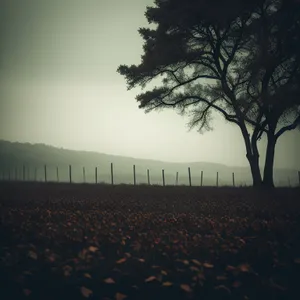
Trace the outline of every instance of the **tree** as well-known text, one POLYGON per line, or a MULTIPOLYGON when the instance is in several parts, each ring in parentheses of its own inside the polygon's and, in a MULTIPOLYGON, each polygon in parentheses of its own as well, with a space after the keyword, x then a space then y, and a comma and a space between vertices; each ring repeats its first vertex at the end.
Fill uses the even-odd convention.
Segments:
POLYGON ((136 97, 140 107, 147 112, 169 108, 175 108, 183 115, 187 113, 190 117, 189 128, 197 127, 200 133, 211 129, 210 123, 212 111, 217 111, 229 122, 234 123, 239 127, 244 140, 254 186, 262 186, 273 187, 273 167, 276 141, 285 131, 295 129, 300 123, 300 83, 299 44, 296 38, 299 34, 299 3, 294 1, 272 0, 251 0, 247 1, 231 0, 186 0, 155 0, 155 7, 147 7, 146 16, 149 24, 153 23, 157 25, 156 29, 140 28, 139 32, 144 40, 144 52, 141 63, 137 66, 120 65, 117 71, 126 78, 128 90, 140 85, 143 89, 151 80, 163 75, 162 86, 140 94, 136 97), (265 133, 267 137, 266 157, 263 180, 259 168, 258 141, 265 133))

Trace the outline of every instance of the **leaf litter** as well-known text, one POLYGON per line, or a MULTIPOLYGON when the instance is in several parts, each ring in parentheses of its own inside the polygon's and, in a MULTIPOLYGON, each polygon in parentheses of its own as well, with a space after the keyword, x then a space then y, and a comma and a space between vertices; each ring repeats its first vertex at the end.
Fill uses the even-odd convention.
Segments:
POLYGON ((40 298, 66 299, 71 295, 80 295, 84 298, 115 299, 119 300, 150 296, 154 298, 160 295, 174 299, 198 299, 205 296, 215 299, 221 299, 227 295, 236 299, 244 299, 287 298, 299 294, 296 278, 300 278, 300 225, 300 207, 296 194, 285 191, 269 194, 240 189, 200 189, 184 187, 169 189, 130 187, 118 187, 114 191, 108 187, 97 190, 74 187, 67 192, 54 185, 50 190, 46 186, 40 189, 30 188, 26 194, 21 186, 14 190, 14 197, 1 197, 1 231, 2 235, 0 257, 0 274, 8 283, 3 290, 8 295, 17 299, 28 299, 40 293, 40 298), (37 283, 41 279, 49 283, 41 288, 37 283), (254 292, 262 290, 261 297, 254 292), (20 287, 9 290, 12 285, 20 287))

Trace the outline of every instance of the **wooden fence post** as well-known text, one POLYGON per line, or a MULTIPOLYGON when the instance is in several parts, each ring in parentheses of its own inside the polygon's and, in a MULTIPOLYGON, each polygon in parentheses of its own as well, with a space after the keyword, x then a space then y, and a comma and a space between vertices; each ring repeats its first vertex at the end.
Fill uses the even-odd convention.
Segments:
POLYGON ((148 181, 148 185, 150 185, 150 178, 149 169, 147 169, 147 175, 148 181))
POLYGON ((57 175, 56 173, 57 177, 57 182, 59 182, 59 174, 58 167, 56 167, 56 171, 57 175))
POLYGON ((218 171, 217 173, 216 185, 218 188, 218 171))
POLYGON ((114 185, 113 171, 113 163, 111 163, 111 184, 114 185))
POLYGON ((176 172, 176 180, 175 184, 177 187, 178 183, 178 172, 176 172))
POLYGON ((97 167, 95 167, 95 182, 97 185, 97 167))
POLYGON ((164 169, 162 169, 162 176, 163 182, 163 186, 165 186, 165 182, 164 169))
POLYGON ((136 176, 135 169, 135 165, 133 165, 133 169, 134 181, 134 185, 136 185, 136 176))
POLYGON ((44 172, 45 178, 45 182, 47 182, 47 168, 45 164, 44 167, 44 172))
POLYGON ((203 185, 203 171, 201 171, 201 188, 203 185))
POLYGON ((188 167, 189 179, 189 184, 191 187, 191 176, 190 167, 188 167))
POLYGON ((72 168, 70 164, 69 166, 69 180, 71 184, 72 182, 72 168))
POLYGON ((83 178, 85 184, 86 182, 86 178, 85 171, 85 167, 83 167, 83 178))
POLYGON ((232 174, 233 185, 235 188, 235 180, 234 171, 232 174))

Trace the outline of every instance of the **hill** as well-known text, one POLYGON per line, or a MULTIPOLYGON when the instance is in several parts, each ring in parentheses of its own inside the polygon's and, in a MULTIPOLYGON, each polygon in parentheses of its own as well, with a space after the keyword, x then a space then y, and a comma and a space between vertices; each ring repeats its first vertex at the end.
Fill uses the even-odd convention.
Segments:
MULTIPOLYGON (((114 181, 116 184, 121 183, 133 183, 133 165, 136 165, 136 183, 147 183, 147 169, 150 169, 150 180, 152 184, 162 184, 162 169, 165 169, 165 180, 166 184, 175 184, 176 172, 179 172, 179 184, 189 185, 188 172, 188 166, 191 170, 192 185, 200 185, 200 175, 202 170, 204 175, 203 181, 203 185, 216 185, 216 175, 218 171, 219 185, 232 185, 232 173, 235 172, 235 181, 236 185, 251 185, 251 178, 250 169, 246 167, 241 167, 227 166, 222 164, 206 162, 175 163, 146 159, 140 159, 87 151, 80 151, 64 149, 42 144, 36 144, 12 142, 0 140, 0 164, 1 178, 12 178, 23 179, 23 165, 25 168, 25 178, 32 180, 35 178, 35 171, 37 180, 44 180, 44 165, 47 165, 47 181, 57 181, 57 166, 59 171, 59 181, 69 181, 69 165, 72 165, 72 181, 77 182, 83 182, 83 167, 85 167, 86 182, 95 182, 95 167, 97 167, 97 172, 98 182, 110 182, 111 178, 111 163, 113 163, 114 169, 114 181)), ((297 185, 297 171, 288 169, 274 169, 274 179, 277 186, 297 185)))

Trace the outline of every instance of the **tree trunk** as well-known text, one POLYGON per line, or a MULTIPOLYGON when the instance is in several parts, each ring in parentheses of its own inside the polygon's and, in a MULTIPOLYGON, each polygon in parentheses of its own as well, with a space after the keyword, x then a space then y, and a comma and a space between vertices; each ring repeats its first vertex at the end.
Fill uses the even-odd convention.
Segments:
POLYGON ((266 157, 264 169, 263 184, 264 187, 269 188, 274 188, 273 173, 274 160, 275 152, 276 138, 274 137, 275 136, 271 134, 269 135, 268 136, 268 140, 266 153, 266 157))
POLYGON ((253 182, 253 187, 261 187, 262 183, 262 179, 259 166, 259 156, 257 155, 248 155, 247 153, 247 158, 249 162, 252 176, 253 182))
POLYGON ((252 136, 251 140, 250 141, 250 136, 247 131, 245 126, 240 126, 241 131, 244 139, 246 150, 246 156, 249 162, 253 183, 253 187, 261 187, 262 185, 262 179, 260 170, 259 165, 259 155, 257 147, 257 136, 258 132, 255 132, 252 136))

